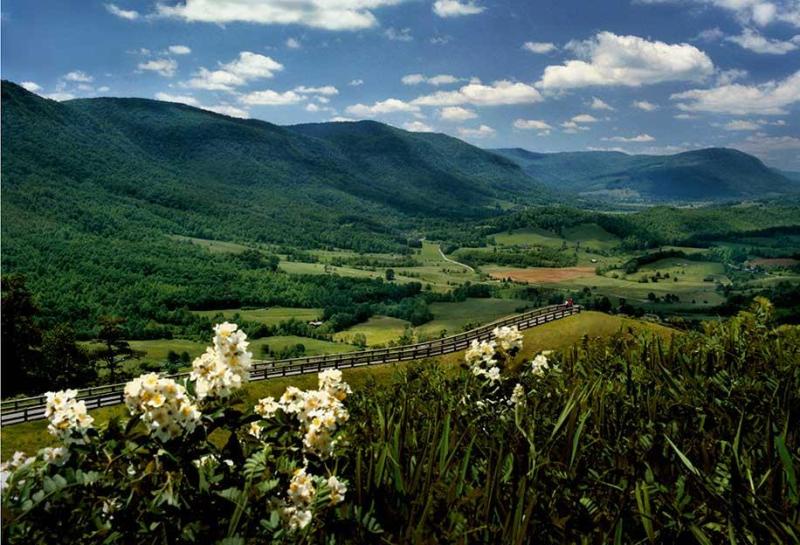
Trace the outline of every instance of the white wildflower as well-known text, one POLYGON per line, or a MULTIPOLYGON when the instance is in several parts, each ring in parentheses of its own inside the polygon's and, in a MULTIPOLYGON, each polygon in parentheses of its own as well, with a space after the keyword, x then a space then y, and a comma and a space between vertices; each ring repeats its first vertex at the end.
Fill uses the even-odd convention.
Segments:
POLYGON ((510 400, 510 404, 514 406, 520 406, 524 404, 526 400, 526 394, 523 386, 519 383, 517 383, 514 388, 511 395, 510 400))
POLYGON ((517 326, 511 327, 507 326, 498 327, 493 330, 493 334, 497 343, 501 348, 503 350, 507 352, 516 349, 521 349, 523 336, 519 331, 517 326))
POLYGON ((332 475, 327 479, 327 485, 330 491, 330 500, 332 505, 335 505, 344 501, 344 497, 347 491, 347 488, 344 482, 340 481, 337 477, 332 475))
POLYGON ((71 455, 70 451, 65 447, 46 447, 40 451, 42 458, 46 463, 58 466, 62 466, 67 462, 71 455))
POLYGON ((272 396, 260 399, 254 408, 254 412, 259 415, 264 419, 273 417, 276 412, 281 407, 272 396))
POLYGON ((150 373, 136 378, 126 384, 124 392, 126 404, 131 414, 140 413, 151 434, 163 441, 177 437, 186 432, 192 433, 201 417, 201 413, 186 392, 185 388, 172 379, 159 377, 156 373, 150 373))
POLYGON ((501 380, 500 371, 499 367, 491 367, 486 373, 487 379, 491 382, 497 382, 501 380))
POLYGON ((252 353, 246 350, 249 344, 246 340, 247 336, 243 331, 239 330, 237 325, 226 322, 214 327, 215 336, 213 343, 213 347, 209 347, 206 352, 194 360, 190 378, 196 382, 196 390, 199 400, 208 397, 225 397, 241 387, 243 383, 249 381, 249 373, 252 361, 252 353))
POLYGON ((543 353, 538 355, 533 359, 531 363, 531 367, 533 374, 541 376, 549 369, 549 365, 547 357, 543 353))
POLYGON ((311 503, 316 494, 316 490, 312 476, 307 473, 305 468, 300 468, 295 470, 289 485, 288 496, 294 505, 307 505, 311 503))
POLYGON ((262 432, 262 428, 258 422, 251 422, 248 429, 248 434, 258 439, 261 437, 262 432))
POLYGON ((473 367, 477 365, 490 363, 492 361, 495 354, 495 348, 496 346, 494 341, 481 341, 473 340, 469 348, 466 352, 465 357, 467 364, 473 367))
POLYGON ((83 444, 86 440, 86 433, 92 426, 94 419, 88 414, 84 401, 78 401, 74 398, 78 395, 76 390, 66 390, 64 391, 46 393, 46 403, 45 414, 49 421, 48 430, 50 434, 58 438, 67 445, 74 444, 83 444))

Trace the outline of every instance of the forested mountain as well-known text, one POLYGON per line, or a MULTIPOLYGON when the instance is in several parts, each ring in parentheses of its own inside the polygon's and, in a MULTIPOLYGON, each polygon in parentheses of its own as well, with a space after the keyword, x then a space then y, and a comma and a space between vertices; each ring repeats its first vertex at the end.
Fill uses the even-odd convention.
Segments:
POLYGON ((757 158, 736 150, 724 148, 711 148, 670 155, 630 155, 619 152, 585 152, 537 153, 518 148, 493 150, 498 154, 516 162, 531 176, 550 186, 570 190, 586 196, 615 200, 644 201, 698 201, 769 197, 798 191, 799 187, 781 174, 765 165, 757 158))
MULTIPOLYGON (((516 164, 452 138, 414 134, 369 122, 338 124, 336 130, 360 135, 374 131, 378 137, 363 139, 360 148, 347 149, 310 129, 281 127, 261 121, 236 119, 183 105, 150 100, 102 98, 56 102, 39 97, 12 83, 2 82, 3 205, 2 209, 3 273, 23 273, 45 312, 86 327, 102 312, 141 318, 137 328, 146 326, 145 316, 162 323, 181 319, 173 314, 179 307, 276 303, 331 307, 337 289, 326 280, 297 278, 266 271, 250 271, 233 257, 211 254, 199 247, 173 240, 170 235, 274 245, 283 248, 342 247, 362 251, 407 251, 407 236, 424 221, 462 220, 492 216, 498 201, 537 202, 550 192, 531 182, 516 164), (454 169, 452 157, 460 157, 469 168, 454 169)), ((353 294, 343 293, 339 306, 353 305, 353 294)))

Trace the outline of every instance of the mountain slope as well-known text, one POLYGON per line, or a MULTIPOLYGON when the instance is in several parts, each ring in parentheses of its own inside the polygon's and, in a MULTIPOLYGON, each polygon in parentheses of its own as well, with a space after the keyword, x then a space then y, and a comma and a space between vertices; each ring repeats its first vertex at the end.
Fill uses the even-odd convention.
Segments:
POLYGON ((797 191, 797 186, 784 176, 767 167, 757 158, 736 150, 723 148, 711 148, 664 156, 642 155, 629 155, 618 152, 570 152, 545 154, 515 148, 494 150, 498 154, 517 162, 525 172, 549 186, 567 189, 584 195, 619 200, 664 201, 728 200, 733 199, 770 197, 797 191))

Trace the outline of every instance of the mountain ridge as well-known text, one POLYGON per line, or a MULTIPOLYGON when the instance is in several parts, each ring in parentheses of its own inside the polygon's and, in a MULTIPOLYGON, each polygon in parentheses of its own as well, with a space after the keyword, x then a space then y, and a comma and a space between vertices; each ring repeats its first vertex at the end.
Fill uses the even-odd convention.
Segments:
POLYGON ((772 197, 797 192, 798 188, 786 176, 766 166, 760 159, 735 149, 725 148, 708 148, 683 152, 672 155, 631 155, 616 151, 588 151, 545 153, 533 152, 520 148, 501 148, 490 151, 517 162, 525 172, 551 187, 561 187, 587 197, 615 200, 632 200, 657 202, 674 201, 717 201, 772 197))

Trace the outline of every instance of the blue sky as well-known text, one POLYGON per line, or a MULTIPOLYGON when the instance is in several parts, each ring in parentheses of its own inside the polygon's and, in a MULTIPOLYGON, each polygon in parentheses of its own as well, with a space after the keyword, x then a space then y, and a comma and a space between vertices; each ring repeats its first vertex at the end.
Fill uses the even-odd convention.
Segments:
POLYGON ((86 0, 4 0, 2 8, 2 77, 22 84, 41 95, 58 100, 98 96, 134 96, 179 101, 231 115, 261 119, 280 124, 372 118, 411 130, 444 132, 483 147, 518 146, 537 151, 617 149, 632 153, 670 153, 707 146, 731 146, 757 155, 773 166, 800 171, 800 0, 516 0, 183 0, 94 2, 86 0))

